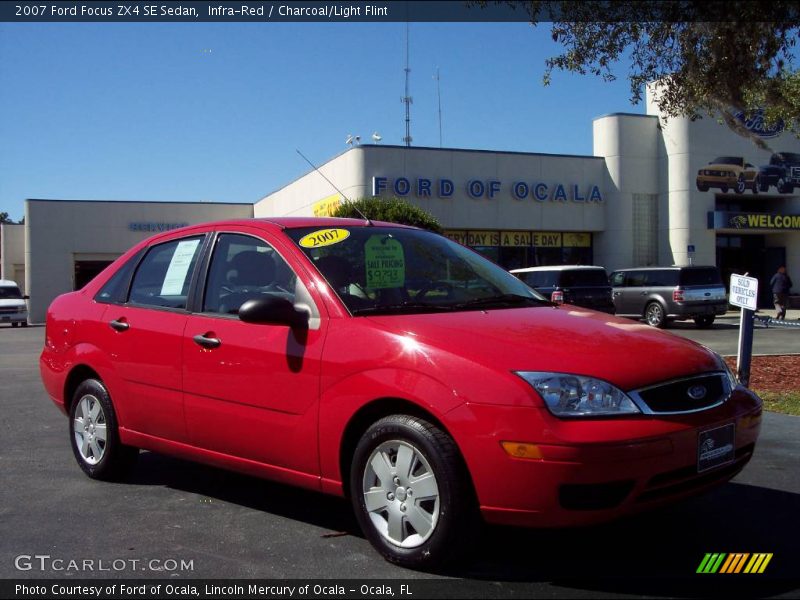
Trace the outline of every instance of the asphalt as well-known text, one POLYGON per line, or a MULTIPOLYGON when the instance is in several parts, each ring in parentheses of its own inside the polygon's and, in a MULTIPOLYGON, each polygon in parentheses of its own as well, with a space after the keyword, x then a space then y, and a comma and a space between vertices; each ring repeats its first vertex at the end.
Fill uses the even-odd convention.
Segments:
MULTIPOLYGON (((4 410, 0 451, 0 578, 206 578, 317 578, 371 580, 388 577, 418 584, 421 579, 449 579, 451 595, 465 597, 692 597, 717 595, 797 597, 799 588, 797 565, 800 560, 800 476, 800 418, 765 413, 761 439, 750 465, 733 481, 713 491, 664 509, 597 527, 543 531, 488 527, 472 561, 445 573, 421 573, 392 566, 377 555, 358 530, 347 503, 341 500, 150 453, 143 453, 131 479, 123 483, 99 483, 86 478, 75 463, 69 447, 67 419, 49 402, 40 382, 37 361, 43 338, 43 328, 13 329, 0 326, 0 404, 4 410), (767 552, 775 554, 764 575, 695 575, 705 552, 767 552), (51 567, 17 570, 20 555, 49 555, 51 560, 94 560, 94 571, 57 571, 51 567), (141 561, 122 570, 98 571, 100 558, 108 565, 115 561, 141 561), (156 570, 170 559, 192 563, 192 569, 156 570), (160 561, 154 570, 142 567, 153 559, 160 561)), ((769 331, 770 338, 785 346, 784 332, 769 331)), ((720 337, 735 336, 735 329, 719 327, 720 337)))

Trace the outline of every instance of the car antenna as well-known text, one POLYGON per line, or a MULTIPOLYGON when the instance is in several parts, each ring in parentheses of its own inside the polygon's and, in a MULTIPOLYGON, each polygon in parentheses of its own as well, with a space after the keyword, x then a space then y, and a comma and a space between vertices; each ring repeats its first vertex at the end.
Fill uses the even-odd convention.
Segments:
POLYGON ((358 208, 356 204, 352 201, 332 182, 298 149, 295 151, 324 179, 338 192, 347 203, 351 204, 353 208, 366 222, 367 226, 374 226, 371 220, 358 208))

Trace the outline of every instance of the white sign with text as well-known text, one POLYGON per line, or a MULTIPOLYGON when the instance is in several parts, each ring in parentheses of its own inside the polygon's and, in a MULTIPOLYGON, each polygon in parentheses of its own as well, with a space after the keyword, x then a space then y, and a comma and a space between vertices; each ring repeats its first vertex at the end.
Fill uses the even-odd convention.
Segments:
POLYGON ((754 311, 757 309, 758 286, 758 279, 736 274, 731 274, 730 285, 729 304, 754 311))

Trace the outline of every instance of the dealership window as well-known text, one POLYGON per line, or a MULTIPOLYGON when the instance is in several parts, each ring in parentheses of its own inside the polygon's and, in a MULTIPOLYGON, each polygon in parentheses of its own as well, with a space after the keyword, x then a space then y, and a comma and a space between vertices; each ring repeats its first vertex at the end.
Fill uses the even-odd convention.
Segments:
POLYGON ((592 234, 587 232, 568 232, 457 230, 445 231, 447 237, 469 247, 508 270, 537 266, 546 266, 568 264, 593 265, 593 245, 592 234))
POLYGON ((168 242, 152 247, 147 253, 137 269, 132 282, 129 298, 130 303, 138 305, 169 308, 185 309, 193 270, 200 252, 202 236, 168 242))
POLYGON ((635 266, 648 266, 656 264, 658 260, 658 214, 657 210, 658 194, 633 194, 633 258, 635 266))

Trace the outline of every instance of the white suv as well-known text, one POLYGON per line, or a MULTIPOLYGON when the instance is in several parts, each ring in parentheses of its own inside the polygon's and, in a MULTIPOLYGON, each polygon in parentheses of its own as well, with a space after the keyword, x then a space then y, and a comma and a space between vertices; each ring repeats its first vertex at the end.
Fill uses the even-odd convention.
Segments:
POLYGON ((18 286, 14 281, 0 279, 0 323, 11 323, 13 327, 17 327, 20 323, 25 328, 28 324, 28 314, 26 300, 30 297, 22 295, 18 286))

